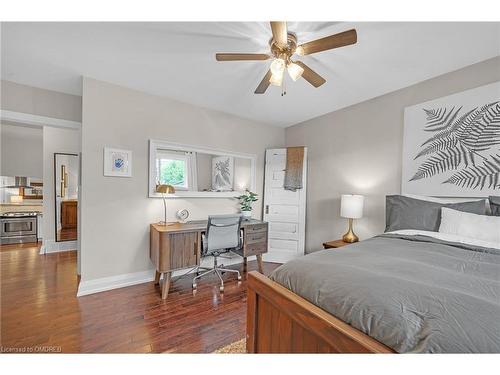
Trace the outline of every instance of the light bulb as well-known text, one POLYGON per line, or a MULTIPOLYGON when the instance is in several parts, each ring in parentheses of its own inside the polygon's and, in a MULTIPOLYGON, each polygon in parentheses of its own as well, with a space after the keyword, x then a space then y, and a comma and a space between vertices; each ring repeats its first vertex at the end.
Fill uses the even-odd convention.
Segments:
POLYGON ((286 66, 285 60, 280 58, 276 58, 271 64, 270 69, 273 75, 277 76, 283 73, 286 66))
POLYGON ((293 81, 297 81, 302 75, 304 71, 304 69, 300 66, 298 64, 294 63, 290 62, 292 63, 289 63, 287 69, 289 74, 293 81))
POLYGON ((275 86, 281 86, 283 81, 284 70, 275 74, 273 73, 269 81, 270 83, 271 84, 275 86))

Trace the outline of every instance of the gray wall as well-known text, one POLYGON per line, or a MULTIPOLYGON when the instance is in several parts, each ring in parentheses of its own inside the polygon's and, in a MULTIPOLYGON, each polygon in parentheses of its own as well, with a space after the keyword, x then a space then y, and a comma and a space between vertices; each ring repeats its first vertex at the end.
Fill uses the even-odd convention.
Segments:
POLYGON ((13 82, 2 80, 0 85, 1 101, 1 109, 5 110, 55 118, 80 122, 81 120, 81 97, 77 96, 19 84, 13 82))
MULTIPOLYGON (((82 282, 105 277, 151 270, 152 266, 149 257, 149 224, 161 220, 163 212, 163 205, 160 199, 148 198, 148 138, 257 154, 257 191, 262 198, 264 157, 266 147, 284 147, 284 129, 262 125, 224 113, 197 107, 165 98, 150 95, 88 78, 83 79, 82 145, 81 256, 81 268, 82 282), (103 177, 103 151, 104 145, 133 151, 133 178, 103 177)), ((190 210, 192 219, 205 218, 209 214, 220 214, 238 211, 236 201, 232 199, 172 199, 168 201, 168 220, 175 220, 175 212, 182 207, 190 210)), ((261 200, 256 206, 255 217, 261 217, 261 200)))
POLYGON ((286 129, 286 145, 307 145, 309 163, 308 176, 306 235, 306 250, 309 252, 321 249, 322 242, 339 238, 346 231, 347 225, 346 220, 339 217, 340 205, 340 195, 344 193, 356 193, 365 195, 365 209, 363 218, 355 222, 355 231, 362 240, 384 231, 385 222, 385 195, 400 193, 401 181, 401 167, 404 107, 416 104, 494 82, 500 80, 500 56, 423 82, 403 89, 296 125, 286 129))
POLYGON ((5 176, 23 176, 41 178, 43 177, 43 134, 41 128, 27 127, 3 124, 0 124, 0 134, 1 143, 0 147, 1 153, 1 158, 0 175, 5 176))

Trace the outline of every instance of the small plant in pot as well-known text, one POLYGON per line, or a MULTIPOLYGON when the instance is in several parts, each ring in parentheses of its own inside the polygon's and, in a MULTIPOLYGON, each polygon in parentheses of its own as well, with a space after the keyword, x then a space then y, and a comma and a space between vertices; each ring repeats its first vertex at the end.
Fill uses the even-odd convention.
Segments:
POLYGON ((249 220, 251 218, 252 214, 252 203, 257 201, 258 200, 257 196, 259 195, 248 190, 246 190, 245 193, 237 197, 238 201, 239 199, 240 208, 242 215, 245 220, 249 220))

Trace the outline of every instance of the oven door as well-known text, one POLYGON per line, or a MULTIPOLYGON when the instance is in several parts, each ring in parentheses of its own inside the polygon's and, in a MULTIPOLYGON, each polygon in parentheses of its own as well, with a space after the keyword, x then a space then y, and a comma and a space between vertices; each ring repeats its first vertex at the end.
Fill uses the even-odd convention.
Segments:
POLYGON ((1 223, 0 236, 3 237, 31 236, 36 235, 37 231, 36 221, 36 217, 19 217, 17 218, 4 218, 0 219, 1 223))

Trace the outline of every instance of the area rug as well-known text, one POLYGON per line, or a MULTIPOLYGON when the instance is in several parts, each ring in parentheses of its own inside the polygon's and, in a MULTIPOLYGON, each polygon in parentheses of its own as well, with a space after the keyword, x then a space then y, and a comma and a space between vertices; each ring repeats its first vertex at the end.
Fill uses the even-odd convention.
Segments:
POLYGON ((228 345, 218 349, 213 353, 220 354, 242 354, 246 353, 246 339, 242 339, 240 340, 232 343, 228 345))

